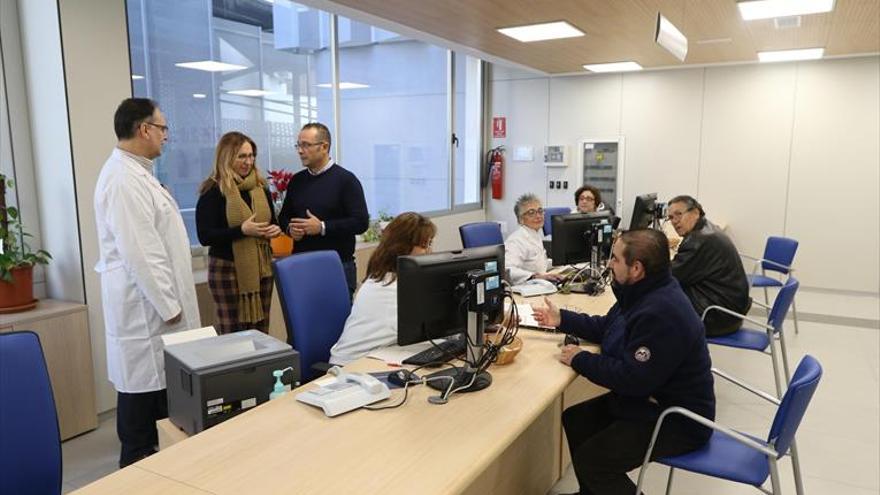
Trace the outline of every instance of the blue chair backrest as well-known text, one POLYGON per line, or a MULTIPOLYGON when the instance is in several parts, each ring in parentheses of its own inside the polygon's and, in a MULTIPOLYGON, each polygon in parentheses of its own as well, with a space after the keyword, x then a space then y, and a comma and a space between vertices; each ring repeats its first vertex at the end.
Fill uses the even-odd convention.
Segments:
POLYGON ((496 245, 504 243, 500 225, 496 222, 475 222, 462 225, 459 228, 463 248, 467 248, 496 245))
POLYGON ((7 494, 37 493, 44 494, 61 494, 62 468, 60 434, 52 388, 38 336, 32 332, 20 332, 0 333, 0 493, 7 494))
POLYGON ((777 333, 782 326, 794 299, 796 293, 799 287, 799 281, 793 277, 789 277, 783 287, 779 291, 775 299, 768 316, 768 324, 774 328, 777 333))
POLYGON ((299 353, 301 371, 300 375, 303 382, 313 379, 317 374, 310 369, 314 363, 329 361, 331 347, 338 341, 351 310, 350 297, 342 265, 338 254, 334 251, 316 251, 292 255, 273 262, 275 277, 288 334, 288 341, 299 353))
POLYGON ((552 217, 556 215, 565 214, 571 213, 571 209, 566 207, 550 207, 544 209, 544 224, 543 229, 544 235, 552 235, 552 217))
MULTIPOLYGON (((782 237, 772 236, 767 239, 763 258, 786 266, 791 266, 798 247, 798 241, 790 238, 782 237)), ((789 270, 783 268, 773 264, 764 262, 762 265, 763 269, 787 274, 789 270)))
POLYGON ((819 362, 810 355, 806 355, 800 362, 782 399, 776 414, 768 436, 768 442, 773 442, 780 458, 784 455, 788 450, 821 378, 823 371, 819 362))

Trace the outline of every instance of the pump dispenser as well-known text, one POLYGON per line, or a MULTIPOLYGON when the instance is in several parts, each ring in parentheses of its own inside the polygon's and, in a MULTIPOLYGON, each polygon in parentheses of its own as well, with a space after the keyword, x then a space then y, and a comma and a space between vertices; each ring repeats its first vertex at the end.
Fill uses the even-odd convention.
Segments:
POLYGON ((269 399, 272 400, 282 397, 286 392, 290 390, 290 386, 283 383, 281 379, 286 371, 293 371, 293 367, 288 367, 283 369, 278 370, 274 370, 272 373, 275 378, 275 382, 273 390, 269 395, 269 399))

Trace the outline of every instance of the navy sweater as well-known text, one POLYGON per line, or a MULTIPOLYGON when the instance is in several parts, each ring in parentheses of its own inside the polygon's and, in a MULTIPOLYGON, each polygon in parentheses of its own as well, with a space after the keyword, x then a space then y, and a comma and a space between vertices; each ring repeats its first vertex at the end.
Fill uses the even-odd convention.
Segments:
MULTIPOLYGON (((610 389, 614 397, 613 410, 615 415, 623 419, 654 421, 664 409, 673 406, 681 406, 709 419, 715 417, 715 401, 711 363, 702 323, 676 280, 667 273, 624 286, 613 285, 617 302, 605 316, 593 316, 562 310, 560 330, 600 344, 603 354, 595 354, 587 351, 577 354, 572 362, 573 369, 595 383, 610 389)), ((701 426, 699 434, 708 435, 708 430, 701 426)), ((682 416, 672 416, 670 420, 681 421, 682 416)))
POLYGON ((288 185, 286 196, 279 217, 279 226, 287 233, 290 218, 307 218, 306 209, 325 223, 325 235, 308 235, 294 244, 294 253, 321 250, 336 250, 344 263, 353 259, 355 244, 355 235, 363 233, 369 227, 369 216, 361 183, 354 174, 335 163, 327 171, 315 176, 305 169, 295 174, 288 185))

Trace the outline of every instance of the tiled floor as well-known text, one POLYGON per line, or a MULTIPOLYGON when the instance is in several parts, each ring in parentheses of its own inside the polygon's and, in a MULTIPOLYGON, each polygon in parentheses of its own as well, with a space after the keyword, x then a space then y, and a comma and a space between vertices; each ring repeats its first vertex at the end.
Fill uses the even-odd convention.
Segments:
MULTIPOLYGON (((792 368, 806 352, 816 357, 823 365, 825 373, 797 436, 807 494, 859 495, 880 493, 880 327, 846 326, 801 320, 799 335, 795 336, 790 325, 787 332, 792 368)), ((63 443, 65 493, 115 471, 119 447, 115 431, 115 419, 112 412, 102 416, 101 426, 97 430, 63 443)), ((718 421, 756 436, 766 436, 774 411, 772 406, 727 383, 717 382, 718 421)), ((877 298, 803 292, 798 295, 798 307, 802 314, 847 316, 878 321, 880 302, 877 298)), ((712 347, 713 364, 769 392, 773 391, 770 358, 757 353, 712 347)), ((753 488, 678 471, 673 493, 726 495, 759 493, 753 488)), ((648 473, 646 493, 664 494, 666 469, 653 464, 648 473)), ((570 468, 565 477, 551 490, 551 494, 576 491, 578 485, 570 468)), ((793 493, 793 481, 789 460, 784 460, 780 467, 784 493, 793 493)))

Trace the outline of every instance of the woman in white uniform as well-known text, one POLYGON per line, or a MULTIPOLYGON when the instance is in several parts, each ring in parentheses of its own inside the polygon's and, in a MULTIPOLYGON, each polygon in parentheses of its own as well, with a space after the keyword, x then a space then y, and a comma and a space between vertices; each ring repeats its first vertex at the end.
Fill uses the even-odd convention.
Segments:
POLYGON ((509 271, 512 285, 519 285, 531 279, 545 279, 556 282, 561 278, 557 274, 546 273, 550 266, 550 261, 547 257, 543 243, 543 236, 544 212, 541 202, 535 195, 528 193, 521 196, 516 202, 514 209, 520 227, 505 240, 505 266, 509 271))
POLYGON ((397 257, 404 255, 419 255, 430 253, 437 227, 427 218, 415 212, 405 212, 393 219, 383 231, 380 243, 369 260, 366 278, 355 296, 352 309, 339 340, 331 349, 330 363, 337 365, 344 365, 365 356, 374 349, 395 344, 397 339, 397 257))

